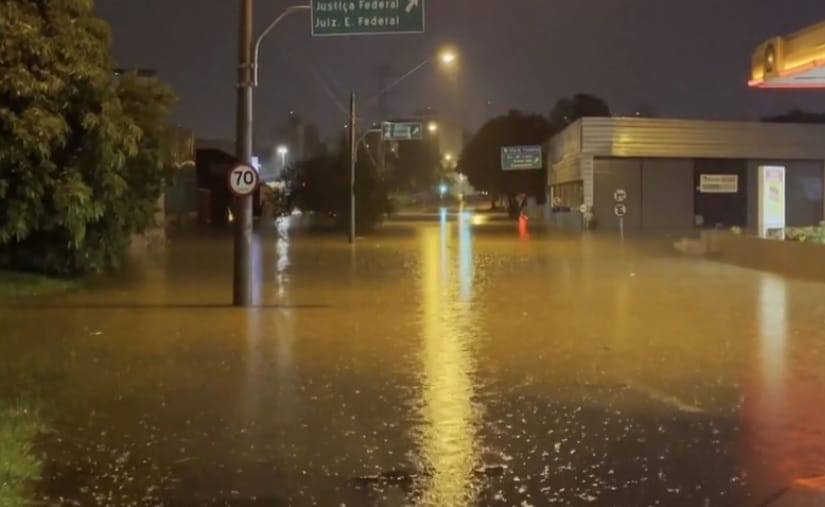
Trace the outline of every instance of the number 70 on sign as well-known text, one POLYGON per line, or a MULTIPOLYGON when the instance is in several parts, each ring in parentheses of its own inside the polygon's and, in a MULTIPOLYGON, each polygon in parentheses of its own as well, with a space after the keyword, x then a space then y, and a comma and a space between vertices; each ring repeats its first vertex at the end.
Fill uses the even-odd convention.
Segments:
POLYGON ((235 167, 229 172, 228 183, 229 188, 232 193, 239 197, 247 196, 253 194, 256 190, 259 184, 260 180, 258 172, 252 167, 245 165, 240 165, 235 167))

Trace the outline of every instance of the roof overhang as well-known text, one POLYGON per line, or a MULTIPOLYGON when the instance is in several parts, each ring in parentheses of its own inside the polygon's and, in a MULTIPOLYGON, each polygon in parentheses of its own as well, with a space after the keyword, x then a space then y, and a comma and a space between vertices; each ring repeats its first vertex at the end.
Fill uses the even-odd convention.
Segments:
POLYGON ((786 36, 775 37, 761 44, 753 54, 751 78, 748 85, 755 88, 780 89, 825 89, 825 21, 786 36))

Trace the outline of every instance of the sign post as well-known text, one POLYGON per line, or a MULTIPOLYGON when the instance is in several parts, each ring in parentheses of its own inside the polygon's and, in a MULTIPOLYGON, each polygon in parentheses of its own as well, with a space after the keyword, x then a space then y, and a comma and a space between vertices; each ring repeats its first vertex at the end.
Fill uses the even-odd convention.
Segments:
POLYGON ((349 124, 350 134, 350 208, 350 219, 348 239, 350 244, 354 244, 356 240, 356 172, 358 152, 357 123, 357 110, 356 95, 353 91, 350 98, 350 120, 349 124))
MULTIPOLYGON (((252 149, 254 65, 253 22, 253 0, 243 0, 241 4, 239 42, 239 59, 237 93, 236 156, 239 163, 251 167, 253 153, 252 149)), ((253 205, 251 191, 249 194, 237 194, 234 203, 234 250, 233 273, 233 305, 243 307, 252 306, 252 275, 251 260, 253 217, 253 205)), ((232 181, 230 177, 230 190, 232 181)))
POLYGON ((338 36, 423 33, 425 29, 425 0, 312 0, 312 36, 338 36))
POLYGON ((619 188, 614 193, 614 200, 616 203, 614 207, 614 213, 619 221, 620 240, 624 243, 624 218, 627 213, 627 205, 624 203, 627 199, 627 192, 623 189, 619 188))

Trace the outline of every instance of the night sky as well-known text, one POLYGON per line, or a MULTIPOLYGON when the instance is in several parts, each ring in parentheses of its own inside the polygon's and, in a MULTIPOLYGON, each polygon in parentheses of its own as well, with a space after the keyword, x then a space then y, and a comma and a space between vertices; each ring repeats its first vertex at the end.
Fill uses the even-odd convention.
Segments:
MULTIPOLYGON (((604 97, 617 114, 632 114, 641 103, 652 105, 662 116, 725 119, 754 119, 795 108, 825 111, 825 92, 752 91, 747 88, 750 56, 757 44, 774 35, 789 33, 825 18, 824 0, 427 0, 427 34, 417 35, 311 39, 309 14, 299 14, 282 24, 263 44, 261 84, 256 93, 256 129, 260 138, 292 110, 319 124, 327 134, 345 124, 344 106, 349 90, 371 97, 379 88, 378 66, 389 62, 397 76, 436 52, 445 43, 455 44, 462 52, 461 70, 453 77, 439 72, 436 66, 427 67, 393 91, 389 104, 391 114, 404 115, 429 106, 473 128, 489 116, 515 108, 547 114, 558 98, 581 91, 604 97)), ((98 0, 98 10, 112 25, 116 56, 121 67, 154 67, 181 97, 176 120, 207 138, 233 139, 239 0, 98 0)), ((293 0, 256 0, 257 29, 261 29, 293 0)), ((378 114, 374 100, 365 112, 373 118, 378 114)))

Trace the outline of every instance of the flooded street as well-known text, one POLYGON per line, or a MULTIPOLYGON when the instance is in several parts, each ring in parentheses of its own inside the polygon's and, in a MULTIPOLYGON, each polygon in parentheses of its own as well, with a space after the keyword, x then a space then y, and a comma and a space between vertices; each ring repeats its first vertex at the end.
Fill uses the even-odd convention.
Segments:
POLYGON ((350 248, 342 238, 294 233, 284 224, 261 233, 255 242, 256 309, 231 309, 231 240, 223 237, 175 237, 166 251, 140 259, 119 279, 64 296, 21 301, 0 306, 0 390, 36 404, 50 429, 39 444, 48 462, 36 505, 441 506, 483 505, 728 506, 824 505, 825 425, 825 285, 677 255, 667 242, 631 241, 624 246, 607 239, 520 234, 514 224, 486 225, 467 213, 446 221, 396 223, 350 248))

